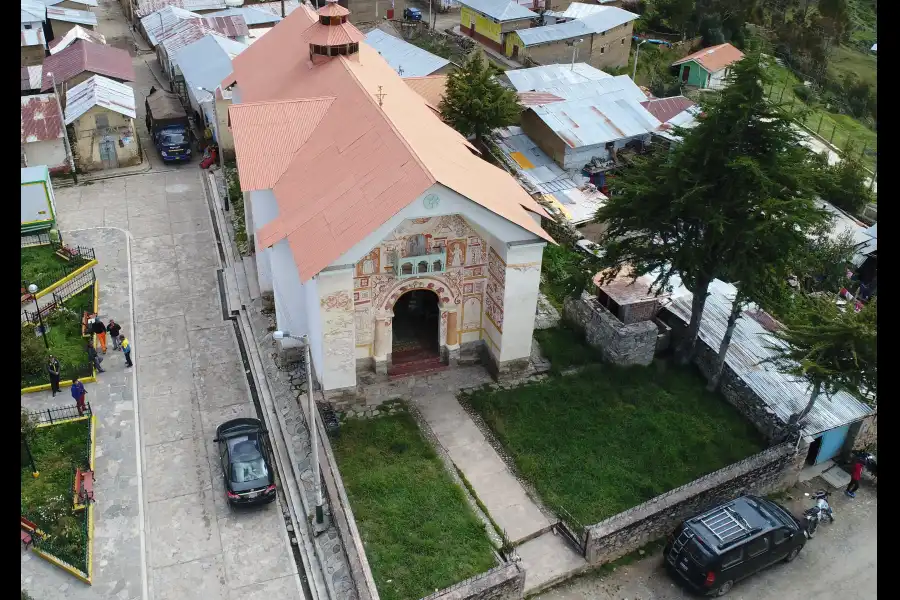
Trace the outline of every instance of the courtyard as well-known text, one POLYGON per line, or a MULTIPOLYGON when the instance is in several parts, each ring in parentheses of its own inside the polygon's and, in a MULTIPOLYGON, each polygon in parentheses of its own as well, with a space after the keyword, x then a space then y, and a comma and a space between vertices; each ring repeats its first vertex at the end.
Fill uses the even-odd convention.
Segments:
MULTIPOLYGON (((513 460, 520 475, 532 485, 546 506, 561 516, 569 513, 580 525, 595 523, 765 449, 765 442, 749 422, 718 395, 705 390, 705 380, 691 368, 682 368, 660 361, 648 367, 622 368, 590 361, 573 374, 558 375, 514 389, 483 389, 461 396, 461 402, 479 414, 513 460)), ((561 344, 559 339, 572 334, 557 331, 538 336, 554 342, 541 344, 547 358, 565 365, 576 362, 571 345, 561 344), (567 349, 560 355, 558 346, 567 349)), ((574 336, 571 343, 589 352, 574 336)))

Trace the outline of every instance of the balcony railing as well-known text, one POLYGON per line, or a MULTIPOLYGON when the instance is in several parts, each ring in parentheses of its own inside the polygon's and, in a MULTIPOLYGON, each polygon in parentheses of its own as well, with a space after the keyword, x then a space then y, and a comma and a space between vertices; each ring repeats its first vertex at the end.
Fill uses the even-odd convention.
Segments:
POLYGON ((409 278, 434 273, 443 273, 446 269, 446 250, 439 253, 426 255, 405 257, 399 258, 395 261, 397 277, 401 279, 409 278))

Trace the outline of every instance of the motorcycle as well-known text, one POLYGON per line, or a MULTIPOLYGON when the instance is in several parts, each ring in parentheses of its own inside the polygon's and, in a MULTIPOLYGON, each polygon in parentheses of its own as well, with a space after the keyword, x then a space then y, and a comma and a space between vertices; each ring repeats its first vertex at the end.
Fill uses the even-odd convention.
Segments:
POLYGON ((812 494, 808 493, 803 494, 807 497, 810 497, 816 501, 816 505, 807 509, 804 513, 805 534, 808 539, 812 539, 815 535, 819 524, 824 518, 828 518, 830 523, 834 523, 835 519, 833 514, 833 510, 827 501, 827 497, 831 494, 824 490, 818 490, 812 494))

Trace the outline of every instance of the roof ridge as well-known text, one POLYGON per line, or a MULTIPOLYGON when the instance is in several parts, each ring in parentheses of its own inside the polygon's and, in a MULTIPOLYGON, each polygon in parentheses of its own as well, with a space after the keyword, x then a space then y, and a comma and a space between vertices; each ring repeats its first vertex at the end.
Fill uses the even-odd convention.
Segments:
POLYGON ((309 102, 327 100, 335 100, 336 96, 330 95, 332 96, 322 96, 306 98, 285 99, 277 100, 268 100, 252 102, 242 102, 238 104, 234 104, 228 109, 240 109, 240 107, 251 107, 269 105, 284 104, 300 102, 309 102))

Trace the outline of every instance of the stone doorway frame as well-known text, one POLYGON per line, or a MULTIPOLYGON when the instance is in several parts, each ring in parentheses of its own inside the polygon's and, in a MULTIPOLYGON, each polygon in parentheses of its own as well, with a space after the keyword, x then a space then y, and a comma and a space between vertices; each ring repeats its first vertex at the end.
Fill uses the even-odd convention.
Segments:
POLYGON ((439 312, 439 324, 438 337, 439 353, 442 361, 450 366, 456 366, 459 355, 458 320, 459 298, 445 278, 433 275, 399 280, 387 293, 375 311, 374 348, 375 373, 386 375, 392 362, 393 329, 394 307, 399 298, 408 292, 420 290, 431 291, 437 296, 439 312))

